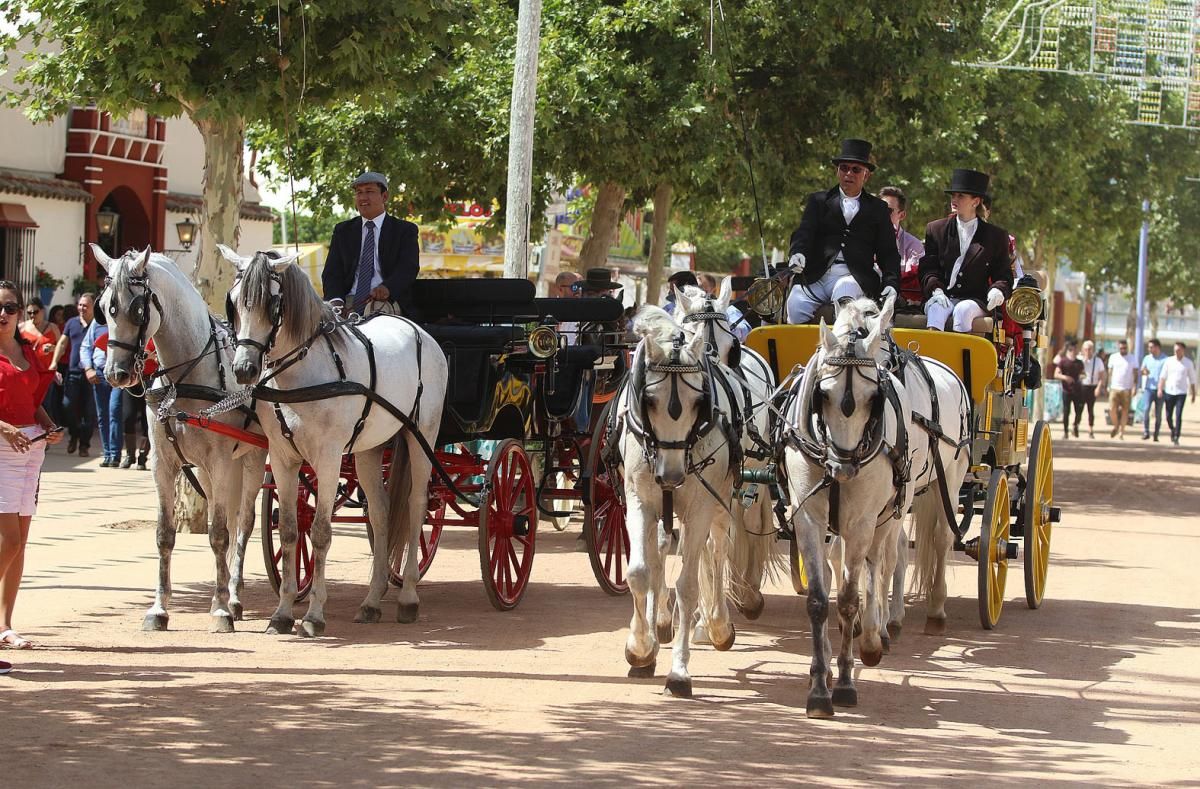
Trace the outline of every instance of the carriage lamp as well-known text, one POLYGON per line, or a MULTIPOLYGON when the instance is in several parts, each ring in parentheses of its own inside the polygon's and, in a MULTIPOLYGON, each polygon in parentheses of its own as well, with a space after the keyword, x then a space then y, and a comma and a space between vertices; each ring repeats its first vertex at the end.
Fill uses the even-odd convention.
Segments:
POLYGON ((180 244, 185 250, 189 250, 195 238, 195 230, 196 226, 189 216, 182 221, 178 222, 176 225, 177 232, 180 244))
POLYGON ((1035 322, 1042 313, 1042 294, 1038 288, 1022 286, 1015 289, 1006 303, 1006 310, 1009 317, 1017 323, 1026 326, 1035 322))
POLYGON ((558 333, 551 327, 546 325, 536 326, 530 334, 528 340, 528 348, 532 355, 541 359, 549 358, 557 352, 559 344, 558 333))
POLYGON ((96 215, 97 228, 99 235, 106 236, 111 236, 115 231, 119 217, 119 215, 111 209, 107 208, 101 208, 96 215))
POLYGON ((747 291, 746 298, 749 305, 754 312, 764 317, 776 314, 781 308, 786 297, 786 284, 778 279, 756 279, 747 291))

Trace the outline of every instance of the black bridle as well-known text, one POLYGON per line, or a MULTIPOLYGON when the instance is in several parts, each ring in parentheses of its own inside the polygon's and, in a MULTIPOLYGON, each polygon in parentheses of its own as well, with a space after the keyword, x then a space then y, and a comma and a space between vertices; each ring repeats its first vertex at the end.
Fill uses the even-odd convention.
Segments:
POLYGON ((718 347, 716 331, 718 327, 729 336, 732 342, 728 360, 721 360, 733 369, 738 369, 741 361, 741 342, 733 331, 726 314, 716 310, 715 304, 712 299, 706 299, 703 310, 684 315, 681 320, 682 324, 697 322, 704 322, 706 326, 708 349, 709 353, 715 354, 718 347))
POLYGON ((857 470, 875 458, 883 447, 884 405, 889 400, 899 401, 890 382, 889 373, 872 358, 858 356, 854 348, 856 336, 850 338, 837 355, 822 358, 822 366, 835 368, 833 372, 821 376, 813 385, 813 394, 804 405, 803 423, 809 436, 800 437, 800 449, 815 463, 830 468, 835 465, 849 466, 857 470), (850 448, 841 447, 830 434, 819 403, 823 404, 825 397, 820 383, 846 374, 846 385, 839 407, 844 416, 851 417, 856 407, 853 395, 853 383, 856 376, 876 389, 871 398, 871 411, 858 443, 850 448), (873 379, 863 371, 872 367, 876 373, 873 379))
MULTIPOLYGON (((136 376, 141 377, 148 354, 146 350, 148 329, 150 320, 150 304, 158 310, 160 323, 163 319, 163 311, 157 296, 150 288, 147 273, 140 276, 127 276, 129 291, 132 296, 127 310, 128 318, 138 329, 136 343, 128 343, 116 340, 110 334, 108 342, 109 346, 128 351, 133 355, 134 367, 133 371, 136 376), (133 294, 133 288, 141 288, 141 294, 133 294)), ((116 292, 112 288, 112 278, 105 278, 105 293, 110 293, 106 317, 104 308, 95 310, 95 320, 102 325, 108 326, 108 317, 117 318, 120 312, 116 303, 116 292)), ((102 292, 100 300, 105 296, 102 292)))
MULTIPOLYGON (((263 362, 276 343, 283 323, 284 315, 284 307, 281 296, 278 292, 268 293, 267 312, 272 326, 265 343, 252 339, 243 339, 237 336, 236 323, 236 306, 233 301, 231 289, 227 294, 225 306, 227 320, 233 331, 233 342, 235 347, 245 346, 253 348, 259 352, 263 362)), ((281 290, 283 281, 280 273, 271 270, 268 275, 271 282, 281 290)), ((242 278, 240 273, 235 279, 234 288, 241 282, 242 278)))

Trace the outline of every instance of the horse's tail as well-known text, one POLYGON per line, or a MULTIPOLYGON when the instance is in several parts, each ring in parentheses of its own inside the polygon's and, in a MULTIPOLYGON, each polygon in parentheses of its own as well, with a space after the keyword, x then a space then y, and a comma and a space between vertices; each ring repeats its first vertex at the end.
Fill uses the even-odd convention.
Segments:
POLYGON ((409 443, 405 431, 401 430, 392 438, 390 472, 387 486, 388 514, 387 549, 391 566, 397 568, 405 552, 411 532, 411 528, 408 503, 413 491, 413 471, 409 455, 409 443))
POLYGON ((748 508, 744 508, 736 499, 733 505, 734 512, 729 563, 730 567, 730 584, 736 596, 746 589, 760 590, 766 580, 777 581, 787 569, 787 560, 783 553, 775 550, 777 536, 774 528, 770 497, 762 490, 759 499, 748 508))
POLYGON ((937 539, 938 530, 949 530, 950 526, 946 523, 942 505, 936 490, 931 488, 915 499, 912 508, 912 518, 914 525, 914 535, 916 546, 916 556, 913 582, 916 593, 927 600, 938 575, 938 569, 945 564, 947 541, 937 539))

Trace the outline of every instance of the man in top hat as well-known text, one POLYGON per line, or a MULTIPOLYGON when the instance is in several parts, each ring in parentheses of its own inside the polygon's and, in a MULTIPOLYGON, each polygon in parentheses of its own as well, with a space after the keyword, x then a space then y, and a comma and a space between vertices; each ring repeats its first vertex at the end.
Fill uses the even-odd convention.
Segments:
POLYGON ((953 215, 927 224, 924 253, 917 270, 926 299, 924 308, 929 329, 942 330, 951 317, 953 331, 970 332, 974 319, 1002 305, 1012 290, 1013 277, 1008 250, 1009 235, 1004 229, 986 222, 981 215, 982 198, 988 191, 989 175, 969 169, 955 169, 948 192, 953 215))
POLYGON ((365 316, 376 311, 396 311, 413 316, 412 285, 419 271, 419 232, 416 224, 386 214, 388 191, 387 179, 381 173, 365 172, 353 181, 355 204, 361 217, 336 224, 333 230, 329 252, 322 274, 324 298, 342 309, 343 314, 357 313, 365 316))
POLYGON ((791 237, 788 266, 796 276, 787 304, 789 323, 808 323, 823 305, 865 295, 877 300, 896 295, 900 281, 900 259, 888 204, 865 191, 864 187, 876 167, 870 158, 871 144, 863 140, 847 139, 842 142, 841 154, 831 161, 837 167, 838 185, 826 191, 815 192, 810 195, 799 226, 791 237))

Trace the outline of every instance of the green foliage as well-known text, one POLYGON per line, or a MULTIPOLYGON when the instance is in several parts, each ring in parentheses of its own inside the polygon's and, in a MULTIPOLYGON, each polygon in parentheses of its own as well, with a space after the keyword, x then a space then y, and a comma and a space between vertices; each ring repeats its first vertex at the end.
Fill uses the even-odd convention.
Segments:
POLYGON ((300 213, 294 219, 290 211, 283 212, 273 211, 277 218, 273 230, 273 243, 278 244, 283 243, 282 233, 284 220, 288 229, 288 243, 319 243, 328 244, 332 235, 333 227, 339 222, 352 218, 351 214, 317 216, 300 213))

